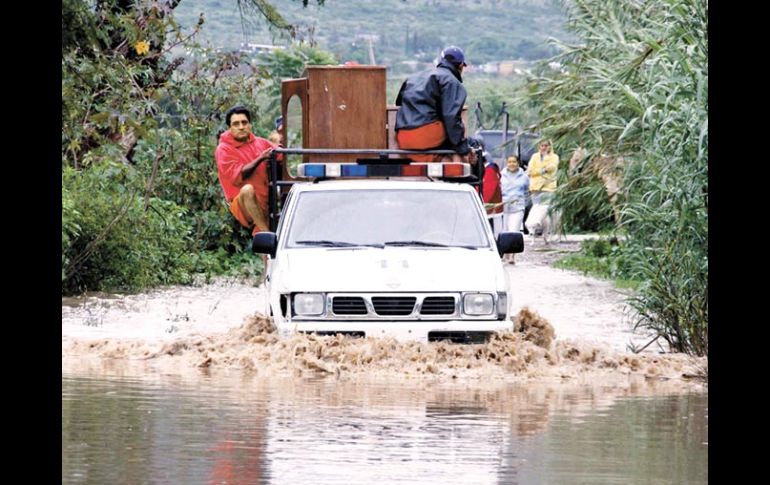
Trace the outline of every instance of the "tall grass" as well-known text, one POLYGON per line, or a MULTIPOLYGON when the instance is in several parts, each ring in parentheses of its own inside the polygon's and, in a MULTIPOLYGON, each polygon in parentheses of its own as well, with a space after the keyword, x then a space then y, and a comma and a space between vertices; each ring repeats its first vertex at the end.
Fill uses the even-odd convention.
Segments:
MULTIPOLYGON (((530 98, 540 102, 543 132, 556 139, 557 147, 566 154, 581 146, 587 154, 576 172, 590 174, 593 161, 608 157, 622 161, 623 187, 618 199, 617 227, 628 235, 622 249, 631 278, 645 281, 630 302, 637 314, 636 326, 656 331, 675 350, 703 356, 708 354, 708 67, 707 28, 708 1, 704 0, 577 0, 570 2, 570 27, 584 42, 578 46, 561 45, 565 75, 534 79, 530 86, 530 98)), ((595 178, 591 185, 564 184, 556 199, 564 206, 573 205, 590 194, 596 207, 598 191, 595 178)), ((606 217, 606 210, 597 209, 597 217, 606 217)))

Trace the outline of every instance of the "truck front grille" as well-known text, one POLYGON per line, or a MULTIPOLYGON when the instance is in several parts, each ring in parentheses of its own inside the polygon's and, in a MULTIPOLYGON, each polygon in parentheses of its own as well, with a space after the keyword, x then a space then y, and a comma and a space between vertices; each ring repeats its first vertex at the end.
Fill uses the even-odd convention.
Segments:
POLYGON ((412 314, 416 301, 416 297, 402 296, 378 296, 372 297, 372 303, 375 311, 378 315, 385 316, 404 316, 412 314))
POLYGON ((420 315, 450 315, 455 313, 455 298, 451 296, 442 296, 440 297, 426 297, 422 304, 420 315))
MULTIPOLYGON (((464 320, 487 320, 488 316, 471 317, 461 314, 459 302, 461 298, 461 293, 361 293, 341 292, 327 294, 327 305, 328 313, 320 319, 343 321, 378 320, 406 321, 411 320, 444 321, 460 318, 464 320)), ((293 316, 298 320, 318 320, 319 316, 293 316)))
POLYGON ((332 311, 337 315, 367 315, 367 310, 364 299, 362 297, 346 296, 335 296, 332 301, 332 311))

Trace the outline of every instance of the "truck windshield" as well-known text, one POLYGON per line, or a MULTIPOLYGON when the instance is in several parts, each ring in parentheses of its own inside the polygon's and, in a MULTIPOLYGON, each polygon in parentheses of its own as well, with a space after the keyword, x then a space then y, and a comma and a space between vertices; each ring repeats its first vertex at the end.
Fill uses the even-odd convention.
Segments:
POLYGON ((472 248, 489 247, 484 218, 479 211, 472 193, 437 190, 347 190, 341 191, 306 192, 299 194, 288 234, 287 246, 293 248, 318 246, 327 247, 378 246, 411 246, 424 248, 461 247, 472 248))

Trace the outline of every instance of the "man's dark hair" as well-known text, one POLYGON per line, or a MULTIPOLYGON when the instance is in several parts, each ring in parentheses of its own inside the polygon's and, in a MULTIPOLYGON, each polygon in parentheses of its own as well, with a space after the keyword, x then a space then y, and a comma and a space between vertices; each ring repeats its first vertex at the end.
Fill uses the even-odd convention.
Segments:
POLYGON ((237 105, 229 109, 226 113, 226 119, 225 117, 226 124, 229 128, 230 124, 231 118, 233 114, 244 114, 247 118, 250 123, 251 121, 251 113, 246 107, 241 105, 237 105))

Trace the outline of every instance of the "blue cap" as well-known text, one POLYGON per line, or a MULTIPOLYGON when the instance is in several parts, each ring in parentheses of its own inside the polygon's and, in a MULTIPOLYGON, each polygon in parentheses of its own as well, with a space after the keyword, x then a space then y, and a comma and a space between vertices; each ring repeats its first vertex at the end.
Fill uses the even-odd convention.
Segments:
POLYGON ((466 66, 464 53, 462 49, 456 46, 450 46, 443 50, 441 54, 442 59, 444 59, 453 64, 457 66, 461 65, 466 66))
POLYGON ((276 118, 274 122, 276 131, 282 124, 283 120, 282 116, 280 116, 276 118))

